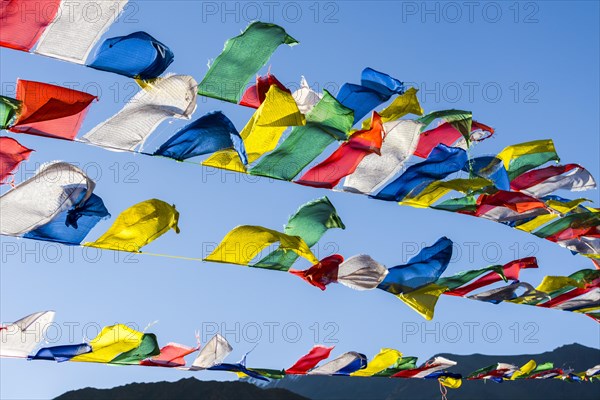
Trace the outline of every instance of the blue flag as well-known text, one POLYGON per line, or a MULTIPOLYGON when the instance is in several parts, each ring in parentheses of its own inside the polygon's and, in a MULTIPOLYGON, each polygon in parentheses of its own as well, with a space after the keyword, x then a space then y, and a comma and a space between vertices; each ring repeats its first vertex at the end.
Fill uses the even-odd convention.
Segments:
POLYGON ((401 293, 408 292, 437 281, 448 265, 451 259, 453 242, 446 237, 442 237, 434 244, 421 250, 415 257, 411 258, 407 264, 397 266, 390 268, 388 273, 384 280, 378 286, 378 288, 397 295, 401 293))
MULTIPOLYGON (((55 242, 61 243, 67 245, 79 245, 95 225, 102 219, 110 216, 101 198, 95 194, 91 194, 91 196, 83 203, 61 213, 51 221, 25 234, 25 238, 55 242)), ((84 190, 80 196, 84 198, 86 191, 84 190)))
POLYGON ((175 159, 180 161, 197 156, 212 153, 223 149, 234 148, 237 152, 243 164, 247 164, 247 157, 243 141, 232 122, 221 111, 216 111, 205 115, 182 128, 178 131, 153 154, 175 159))
POLYGON ((82 344, 70 345, 65 345, 50 347, 41 348, 35 355, 27 357, 30 360, 45 360, 62 362, 67 361, 76 356, 92 352, 92 348, 89 344, 81 343, 82 344))
POLYGON ((168 47, 145 32, 136 32, 125 36, 116 37, 105 40, 98 49, 92 62, 88 66, 95 69, 111 72, 133 78, 139 78, 145 80, 156 78, 161 75, 174 60, 174 54, 168 47))
POLYGON ((482 156, 469 160, 467 164, 463 168, 464 171, 469 172, 480 177, 491 180, 493 182, 497 189, 501 190, 510 191, 510 181, 507 170, 504 166, 503 161, 493 156, 482 156))
POLYGON ((419 193, 432 182, 446 178, 450 174, 461 171, 468 159, 466 151, 460 148, 450 147, 443 144, 438 144, 431 152, 428 158, 424 161, 407 168, 405 172, 392 182, 387 185, 378 193, 372 197, 383 200, 396 201, 402 201, 408 194, 415 195, 419 193))
POLYGON ((400 94, 404 93, 405 88, 403 83, 396 79, 388 75, 366 67, 362 72, 361 79, 361 85, 346 83, 342 86, 336 99, 344 106, 354 110, 354 124, 376 107, 388 100, 394 94, 400 94))

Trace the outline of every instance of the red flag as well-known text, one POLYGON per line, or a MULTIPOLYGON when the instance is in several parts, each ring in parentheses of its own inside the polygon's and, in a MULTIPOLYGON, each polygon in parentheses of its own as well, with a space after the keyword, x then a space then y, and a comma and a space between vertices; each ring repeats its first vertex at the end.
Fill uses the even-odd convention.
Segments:
POLYGON ((353 134, 348 141, 344 143, 324 161, 307 171, 296 183, 303 185, 330 189, 336 186, 342 178, 353 173, 364 157, 372 153, 380 154, 380 150, 383 139, 383 128, 381 117, 374 111, 370 130, 357 131, 353 134))
POLYGON ((45 83, 22 80, 17 80, 17 99, 23 102, 21 114, 10 130, 14 132, 53 137, 69 140, 74 139, 82 123, 89 106, 97 97, 87 93, 45 83))
POLYGON ((335 255, 329 256, 325 258, 318 263, 306 270, 289 270, 289 272, 301 278, 310 284, 324 290, 326 289, 326 285, 337 282, 339 266, 345 259, 340 255, 336 254, 335 255))
POLYGON ((306 374, 309 370, 313 368, 321 361, 329 357, 330 353, 334 347, 328 347, 317 345, 311 349, 309 353, 300 358, 293 366, 286 370, 286 374, 302 375, 306 374))
POLYGON ((544 202, 540 200, 522 193, 505 191, 501 190, 491 195, 483 194, 477 198, 477 207, 476 216, 480 216, 497 207, 505 207, 519 213, 523 213, 530 210, 541 208, 547 208, 544 202))
POLYGON ((178 367, 185 366, 185 361, 184 357, 198 350, 200 347, 190 347, 175 343, 170 343, 160 349, 160 354, 149 359, 141 361, 139 365, 148 366, 171 367, 178 367))
MULTIPOLYGON (((440 143, 451 146, 463 137, 460 131, 459 131, 451 124, 446 122, 433 129, 421 133, 417 147, 414 153, 417 157, 427 158, 433 149, 440 143)), ((478 130, 489 132, 489 134, 486 138, 490 136, 494 133, 494 129, 476 121, 472 121, 471 133, 478 130)))
POLYGON ((565 164, 567 165, 551 166, 543 168, 529 171, 522 174, 510 182, 511 189, 518 191, 529 188, 543 182, 552 177, 561 175, 576 168, 585 169, 577 164, 565 164))
MULTIPOLYGON (((444 292, 445 295, 464 296, 473 291, 479 288, 490 285, 501 280, 501 276, 496 271, 492 271, 470 284, 457 288, 453 290, 444 292)), ((518 280, 521 269, 532 268, 538 268, 537 260, 534 256, 525 258, 512 261, 506 264, 502 267, 505 277, 510 280, 518 280)))
POLYGON ((33 150, 27 148, 23 146, 16 140, 8 137, 0 137, 0 184, 8 183, 6 180, 18 166, 21 162, 28 159, 30 154, 33 150))
POLYGON ((256 79, 256 84, 248 88, 244 93, 239 103, 241 105, 257 109, 265 99, 268 91, 272 85, 276 85, 280 89, 286 92, 291 93, 281 82, 279 82, 275 76, 268 73, 267 75, 258 77, 256 79))
POLYGON ((29 51, 36 43, 44 30, 55 18, 59 8, 60 0, 4 0, 0 2, 0 46, 25 51, 29 51))

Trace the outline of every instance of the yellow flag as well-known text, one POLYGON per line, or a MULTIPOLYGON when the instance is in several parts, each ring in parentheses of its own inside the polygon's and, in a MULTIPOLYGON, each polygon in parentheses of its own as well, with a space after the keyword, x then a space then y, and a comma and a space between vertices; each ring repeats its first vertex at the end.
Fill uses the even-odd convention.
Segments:
POLYGON ((528 374, 534 370, 537 366, 536 362, 533 360, 531 360, 525 364, 512 374, 510 380, 514 380, 520 377, 520 376, 528 374))
POLYGON ((383 348, 371 361, 369 361, 366 367, 350 374, 350 376, 360 376, 365 377, 372 376, 378 373, 395 364, 398 360, 402 358, 402 353, 394 349, 387 348, 383 348))
MULTIPOLYGON (((408 114, 423 115, 423 111, 418 100, 417 95, 418 90, 411 87, 403 94, 398 96, 384 109, 377 113, 381 116, 382 123, 397 120, 408 114)), ((368 130, 371 126, 371 118, 367 118, 362 123, 361 130, 368 130)))
POLYGON ((539 140, 508 146, 501 151, 497 156, 497 158, 501 159, 506 169, 509 170, 510 162, 515 159, 527 155, 532 155, 538 153, 556 153, 553 141, 549 139, 539 140))
MULTIPOLYGON (((276 85, 272 85, 266 95, 265 101, 260 106, 240 133, 243 140, 249 163, 254 162, 264 154, 274 149, 288 126, 294 126, 305 125, 305 116, 301 114, 293 97, 290 93, 279 89, 276 85)), ((203 165, 245 173, 247 169, 242 163, 236 151, 232 149, 226 149, 215 153, 201 164, 203 165)))
POLYGON ((540 284, 536 288, 536 290, 548 293, 564 288, 565 286, 582 287, 585 285, 579 283, 575 280, 571 278, 564 276, 545 276, 540 284))
POLYGON ((494 184, 490 180, 483 178, 474 178, 468 179, 461 178, 447 181, 436 181, 430 184, 416 196, 406 198, 398 204, 402 205, 406 205, 419 208, 428 208, 446 194, 452 190, 458 191, 462 193, 466 193, 473 190, 478 190, 494 184))
POLYGON ((576 208, 581 204, 585 202, 590 202, 591 200, 583 198, 573 200, 566 202, 555 200, 549 200, 545 203, 551 208, 561 213, 561 214, 565 214, 571 211, 576 208))
POLYGON ((441 294, 442 294, 449 289, 446 287, 435 284, 430 284, 410 292, 400 294, 396 296, 426 319, 430 320, 433 318, 435 306, 441 294))
POLYGON ((314 264, 319 262, 303 239, 298 236, 290 236, 264 227, 247 225, 236 227, 227 234, 217 248, 203 260, 207 261, 234 264, 247 265, 265 248, 272 244, 279 242, 279 249, 286 251, 292 251, 314 264))
POLYGON ((460 378, 456 378, 447 376, 443 376, 439 378, 438 377, 438 381, 444 386, 451 389, 456 389, 460 388, 462 384, 462 379, 460 378))
POLYGON ((545 215, 540 215, 527 222, 517 226, 515 228, 526 232, 531 232, 551 221, 558 218, 559 214, 543 214, 545 215))
POLYGON ((87 362, 108 363, 122 353, 135 349, 141 344, 143 333, 132 329, 122 324, 104 327, 97 337, 89 342, 93 352, 76 356, 70 359, 70 361, 87 362))
POLYGON ((179 214, 175 208, 167 203, 156 199, 150 199, 137 204, 127 209, 120 214, 107 232, 94 242, 85 243, 84 246, 121 251, 136 252, 140 252, 140 249, 165 233, 170 229, 174 229, 179 234, 178 222, 179 214))

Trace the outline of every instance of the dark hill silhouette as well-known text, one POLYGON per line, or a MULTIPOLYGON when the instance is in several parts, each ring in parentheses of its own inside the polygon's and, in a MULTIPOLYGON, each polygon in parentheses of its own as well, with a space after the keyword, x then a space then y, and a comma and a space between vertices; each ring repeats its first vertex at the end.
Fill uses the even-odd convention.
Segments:
POLYGON ((240 382, 201 381, 194 378, 188 378, 173 382, 141 383, 135 383, 108 389, 86 388, 68 392, 56 398, 55 400, 161 400, 169 399, 186 400, 227 400, 231 399, 240 400, 308 400, 307 398, 283 389, 263 389, 249 383, 240 382))
MULTIPOLYGON (((177 382, 136 383, 109 389, 95 389, 89 388, 68 392, 58 397, 57 400, 156 400, 161 399, 240 400, 403 400, 440 399, 439 384, 430 380, 340 377, 308 376, 297 377, 291 376, 279 381, 273 381, 260 387, 244 382, 232 382, 200 381, 194 378, 184 379, 177 382)), ((528 380, 499 383, 478 381, 463 381, 463 385, 460 389, 448 391, 448 399, 522 400, 552 400, 557 399, 600 400, 600 383, 571 383, 555 380, 528 380)), ((600 350, 575 344, 560 347, 552 351, 539 354, 502 356, 477 354, 467 355, 439 354, 444 357, 457 361, 458 365, 451 370, 466 375, 479 368, 499 362, 506 362, 521 366, 532 358, 539 362, 553 362, 556 367, 572 368, 579 372, 600 363, 600 350)))

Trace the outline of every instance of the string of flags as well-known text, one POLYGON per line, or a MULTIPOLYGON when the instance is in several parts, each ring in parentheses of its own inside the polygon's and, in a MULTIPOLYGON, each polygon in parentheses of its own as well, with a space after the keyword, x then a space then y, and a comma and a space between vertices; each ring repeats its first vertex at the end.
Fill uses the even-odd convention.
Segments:
POLYGON ((225 363, 226 358, 234 351, 232 345, 220 334, 215 335, 202 346, 197 334, 196 345, 189 346, 171 342, 161 347, 156 334, 138 331, 124 324, 117 324, 104 327, 95 338, 81 343, 39 347, 44 340, 47 329, 52 325, 55 315, 54 311, 43 311, 32 314, 12 323, 0 327, 0 357, 47 361, 100 363, 116 366, 138 366, 172 368, 188 371, 223 371, 235 373, 239 378, 268 381, 282 379, 286 376, 337 376, 393 378, 438 380, 442 386, 455 389, 460 387, 463 379, 472 380, 487 380, 497 382, 531 379, 558 379, 570 382, 591 382, 600 380, 600 365, 593 366, 585 371, 576 372, 571 369, 556 367, 550 361, 538 364, 532 359, 521 367, 505 363, 499 363, 479 369, 466 376, 447 371, 458 364, 439 355, 418 366, 418 357, 406 356, 396 349, 384 348, 370 359, 362 353, 350 351, 329 359, 335 347, 316 345, 306 354, 302 356, 290 367, 277 369, 248 367, 249 351, 238 363, 225 363), (193 355, 191 365, 185 358, 193 355))
MULTIPOLYGON (((87 93, 38 82, 17 80, 16 99, 0 97, 0 127, 15 132, 79 141, 117 151, 129 151, 171 158, 180 161, 210 153, 201 165, 294 182, 301 185, 359 193, 377 199, 414 207, 427 207, 489 219, 554 242, 576 253, 593 258, 600 258, 600 210, 584 205, 586 198, 566 199, 553 194, 557 190, 583 191, 596 188, 595 180, 587 170, 576 164, 541 166, 560 159, 551 140, 540 140, 509 146, 494 156, 469 157, 469 146, 493 135, 495 129, 473 120, 471 111, 455 110, 435 111, 425 115, 417 99, 417 90, 386 74, 367 67, 362 71, 360 84, 345 83, 336 97, 325 90, 321 93, 314 92, 303 77, 299 90, 293 93, 272 74, 257 78, 254 85, 246 87, 279 46, 299 44, 281 26, 254 21, 239 35, 228 40, 200 83, 188 75, 162 74, 173 60, 175 55, 164 45, 143 31, 108 39, 99 45, 90 67, 121 74, 136 79, 142 88, 119 112, 78 139, 77 134, 88 109, 96 97, 87 93), (197 94, 257 109, 240 133, 226 116, 218 111, 209 113, 185 126, 152 153, 143 153, 140 148, 160 123, 170 118, 190 119, 196 108, 197 94), (341 144, 325 160, 309 167, 335 141, 341 144), (393 98, 388 106, 378 111, 373 110, 393 98), (408 167, 408 159, 423 159, 408 167), (447 197, 452 192, 458 192, 463 197, 447 197), (409 114, 420 116, 415 119, 402 119, 409 114), (439 126, 430 128, 435 121, 440 121, 439 126)), ((0 16, 3 25, 0 46, 36 53, 83 64, 103 33, 126 6, 127 0, 102 5, 102 19, 92 22, 81 16, 70 22, 67 0, 47 0, 42 2, 52 11, 39 16, 40 8, 21 17, 24 0, 10 0, 3 5, 0 16)), ((12 160, 2 164, 3 181, 19 162, 19 148, 9 149, 1 156, 12 160)))
MULTIPOLYGON (((174 256, 193 260, 242 265, 257 268, 288 272, 323 290, 330 284, 337 283, 359 291, 378 289, 391 293, 425 318, 432 319, 437 301, 442 294, 469 298, 494 304, 508 302, 581 313, 600 322, 600 269, 584 269, 568 276, 547 276, 537 288, 519 279, 521 270, 537 268, 537 260, 533 257, 515 260, 504 265, 495 265, 480 269, 464 271, 448 277, 442 276, 451 261, 454 243, 446 237, 423 249, 406 263, 388 268, 364 253, 346 259, 338 253, 319 260, 311 250, 329 229, 346 229, 343 221, 328 198, 323 197, 302 205, 289 219, 282 232, 253 224, 234 227, 206 257, 174 256), (311 266, 303 270, 291 268, 301 257, 311 266), (491 286, 503 280, 506 286, 496 287, 491 286)), ((179 233, 179 213, 174 206, 157 199, 150 199, 134 205, 121 212, 105 233, 95 240, 84 243, 87 234, 103 219, 109 218, 110 214, 101 198, 94 193, 95 183, 80 169, 66 162, 54 162, 43 165, 35 175, 0 196, 0 233, 7 236, 56 242, 67 245, 79 245, 107 250, 141 253, 142 248, 171 230, 179 233)))

